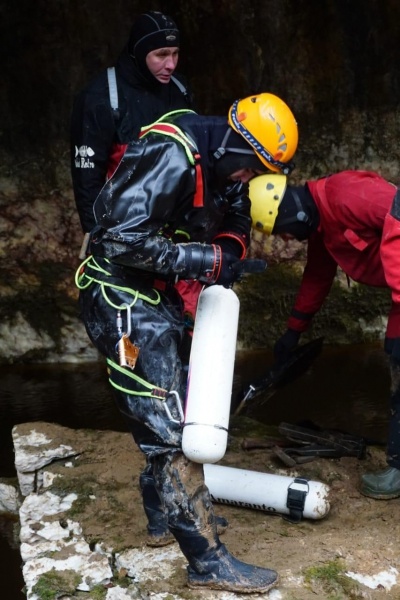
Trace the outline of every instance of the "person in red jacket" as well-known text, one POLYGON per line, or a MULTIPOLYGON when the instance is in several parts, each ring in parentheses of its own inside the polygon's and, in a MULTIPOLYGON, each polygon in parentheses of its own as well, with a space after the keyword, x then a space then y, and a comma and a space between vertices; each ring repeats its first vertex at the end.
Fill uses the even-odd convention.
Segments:
POLYGON ((392 304, 389 312, 384 344, 384 349, 389 357, 392 384, 390 398, 391 413, 387 449, 387 467, 384 471, 363 475, 360 490, 364 495, 378 499, 388 499, 400 496, 400 270, 399 266, 400 248, 400 193, 397 187, 376 173, 367 171, 346 170, 314 181, 308 181, 302 186, 288 186, 286 175, 262 175, 250 181, 250 193, 253 227, 266 233, 299 240, 308 240, 307 260, 299 290, 287 324, 287 330, 274 344, 274 356, 278 363, 286 360, 297 345, 302 332, 306 331, 329 293, 338 267, 350 278, 359 283, 380 287, 390 287, 392 294, 392 304))

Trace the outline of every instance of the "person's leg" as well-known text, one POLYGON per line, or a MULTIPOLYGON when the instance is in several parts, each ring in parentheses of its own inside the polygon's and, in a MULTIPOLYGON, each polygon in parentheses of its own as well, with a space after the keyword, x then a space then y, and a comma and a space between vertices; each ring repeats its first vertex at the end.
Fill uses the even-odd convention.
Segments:
MULTIPOLYGON (((168 524, 168 516, 163 506, 156 488, 151 464, 148 464, 141 474, 139 480, 140 487, 142 492, 143 507, 148 520, 147 530, 149 534, 145 543, 149 546, 156 547, 168 545, 176 541, 169 529, 168 524)), ((226 530, 229 524, 226 518, 219 515, 215 516, 218 535, 222 535, 226 530)))
POLYGON ((396 361, 390 360, 391 381, 390 412, 387 452, 387 461, 388 467, 384 470, 373 473, 368 473, 362 476, 362 480, 360 490, 363 494, 369 497, 386 500, 400 497, 400 367, 396 361))
POLYGON ((176 542, 168 527, 168 519, 156 488, 151 464, 147 464, 146 467, 140 475, 139 480, 140 487, 142 494, 143 507, 148 520, 147 529, 148 533, 148 537, 146 541, 147 545, 154 547, 164 546, 176 542))
POLYGON ((179 346, 182 339, 183 325, 182 316, 172 297, 162 296, 157 306, 138 298, 132 310, 131 339, 140 348, 138 359, 134 371, 119 366, 116 348, 118 344, 115 307, 130 301, 119 289, 109 291, 106 299, 99 286, 91 286, 93 290, 85 290, 82 301, 85 324, 89 335, 96 347, 108 358, 109 380, 116 393, 118 407, 128 421, 130 429, 138 446, 151 464, 157 493, 168 518, 168 526, 188 561, 188 585, 195 587, 202 586, 246 593, 266 591, 277 583, 278 577, 275 571, 249 565, 233 558, 220 541, 216 529, 216 522, 209 492, 205 484, 202 465, 193 463, 184 457, 181 450, 182 434, 182 417, 175 402, 174 391, 182 399, 185 393, 186 378, 179 356, 179 346))
POLYGON ((209 492, 204 481, 203 465, 189 461, 181 452, 174 451, 152 458, 155 481, 168 513, 168 524, 189 564, 187 568, 188 574, 188 586, 194 588, 201 587, 242 593, 265 592, 278 583, 278 575, 274 570, 250 565, 233 557, 219 539, 216 528, 216 522, 209 492))

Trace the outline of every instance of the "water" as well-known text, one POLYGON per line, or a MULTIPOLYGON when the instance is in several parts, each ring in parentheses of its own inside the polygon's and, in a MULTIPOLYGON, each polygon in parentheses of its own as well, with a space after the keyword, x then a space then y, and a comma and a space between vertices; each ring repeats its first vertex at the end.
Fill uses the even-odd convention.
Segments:
MULTIPOLYGON (((289 384, 269 397, 258 399, 257 404, 247 415, 267 424, 276 426, 282 421, 293 423, 310 421, 322 428, 337 429, 383 443, 386 438, 388 419, 388 399, 390 380, 387 364, 380 344, 365 346, 325 347, 308 372, 296 381, 289 384)), ((104 366, 98 363, 90 365, 40 365, 0 367, 0 477, 15 477, 14 459, 11 432, 13 426, 18 423, 38 421, 48 421, 72 428, 88 428, 126 431, 125 424, 114 404, 106 378, 104 366)), ((0 561, 2 572, 8 575, 2 579, 2 597, 6 600, 27 600, 22 590, 24 584, 21 572, 21 560, 15 538, 16 521, 12 519, 0 518, 0 561)), ((235 370, 234 395, 239 396, 248 382, 263 376, 272 362, 271 352, 266 351, 238 352, 235 370)))
MULTIPOLYGON (((309 421, 324 429, 337 429, 383 444, 386 439, 388 423, 388 401, 390 385, 390 376, 386 357, 380 344, 366 346, 324 347, 322 353, 315 361, 309 370, 297 380, 280 389, 263 403, 263 397, 257 398, 257 406, 248 412, 250 416, 264 423, 275 425, 283 421, 294 423, 309 421)), ((262 374, 261 364, 268 364, 268 352, 246 353, 239 360, 237 371, 239 382, 245 372, 249 378, 262 374)))

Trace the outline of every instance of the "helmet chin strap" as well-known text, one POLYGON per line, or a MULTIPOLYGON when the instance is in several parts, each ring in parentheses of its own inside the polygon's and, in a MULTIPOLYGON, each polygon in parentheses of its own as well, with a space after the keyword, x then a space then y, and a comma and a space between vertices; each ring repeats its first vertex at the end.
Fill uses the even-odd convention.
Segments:
POLYGON ((299 222, 306 224, 311 224, 311 220, 304 210, 304 209, 297 191, 292 187, 290 190, 291 194, 296 206, 298 213, 293 217, 289 217, 285 219, 279 220, 279 227, 281 228, 285 225, 294 223, 299 222))
POLYGON ((272 231, 273 234, 290 234, 300 241, 307 239, 318 228, 320 220, 319 212, 316 204, 307 186, 307 185, 298 187, 292 186, 288 186, 279 205, 278 212, 272 231))
POLYGON ((296 205, 298 212, 296 216, 298 221, 303 223, 308 224, 311 222, 310 218, 305 212, 299 196, 296 190, 294 188, 292 191, 292 195, 296 205))
POLYGON ((227 146, 227 142, 230 135, 233 131, 230 126, 228 127, 220 146, 214 153, 213 155, 216 160, 218 160, 228 152, 236 153, 241 154, 255 155, 254 151, 250 149, 233 147, 227 146))

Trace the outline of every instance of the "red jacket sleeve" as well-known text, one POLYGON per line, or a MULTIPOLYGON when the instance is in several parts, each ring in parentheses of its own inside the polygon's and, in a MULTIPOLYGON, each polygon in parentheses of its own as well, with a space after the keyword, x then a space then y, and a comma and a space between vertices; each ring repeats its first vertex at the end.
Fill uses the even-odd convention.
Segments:
POLYGON ((288 327, 301 332, 306 330, 309 326, 313 316, 321 307, 325 299, 329 294, 337 269, 337 263, 331 256, 324 245, 322 237, 317 231, 308 239, 307 260, 298 294, 295 303, 288 321, 288 327))

